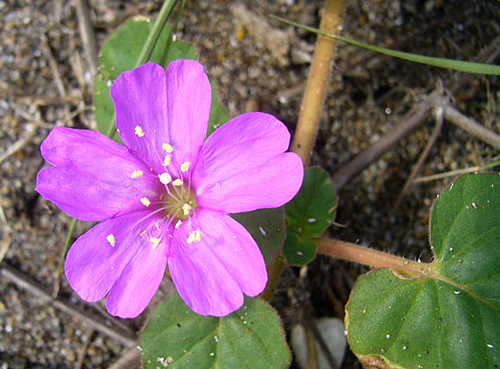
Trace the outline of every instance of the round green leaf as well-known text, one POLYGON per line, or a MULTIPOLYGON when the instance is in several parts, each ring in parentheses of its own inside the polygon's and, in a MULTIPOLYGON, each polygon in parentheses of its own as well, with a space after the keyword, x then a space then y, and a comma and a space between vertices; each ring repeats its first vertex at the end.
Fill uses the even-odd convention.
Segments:
POLYGON ((317 237, 321 236, 327 227, 330 226, 334 217, 337 203, 335 190, 327 172, 318 167, 305 168, 303 185, 295 197, 285 206, 288 229, 303 237, 317 237))
POLYGON ((299 192, 289 203, 285 205, 287 225, 287 237, 283 249, 283 253, 289 263, 293 265, 304 265, 313 260, 316 254, 316 246, 311 238, 321 236, 327 227, 330 226, 334 218, 337 202, 336 194, 331 181, 327 172, 318 167, 312 167, 305 170, 303 183, 299 192))
POLYGON ((274 309, 259 299, 247 299, 243 307, 237 311, 225 317, 219 318, 199 315, 191 311, 178 295, 175 294, 160 304, 148 322, 140 338, 140 346, 142 350, 144 369, 155 369, 164 367, 182 369, 204 369, 212 368, 229 369, 250 368, 254 369, 287 368, 290 361, 290 352, 285 342, 284 333, 280 320, 274 309))
POLYGON ((419 368, 424 369, 455 368, 500 368, 500 176, 493 174, 471 174, 458 179, 437 201, 432 212, 431 237, 435 260, 428 268, 428 276, 420 278, 407 278, 387 270, 374 271, 358 280, 346 308, 346 325, 351 348, 365 364, 378 365, 382 368, 419 368))
POLYGON ((275 258, 281 251, 285 237, 284 210, 282 206, 278 208, 264 209, 243 213, 231 214, 232 217, 246 228, 259 246, 267 265, 275 259, 275 258))
POLYGON ((283 246, 283 253, 287 260, 289 264, 299 266, 305 265, 315 259, 316 253, 316 244, 309 238, 300 237, 295 233, 289 232, 283 246))

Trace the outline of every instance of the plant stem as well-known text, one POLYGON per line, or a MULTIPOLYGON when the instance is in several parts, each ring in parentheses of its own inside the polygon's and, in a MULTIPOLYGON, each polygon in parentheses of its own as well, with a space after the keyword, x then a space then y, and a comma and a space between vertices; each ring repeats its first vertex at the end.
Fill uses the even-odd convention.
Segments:
MULTIPOLYGON (((318 128, 318 124, 324 99, 325 89, 332 62, 335 43, 332 39, 322 36, 318 36, 318 40, 316 44, 312 65, 305 92, 294 140, 292 144, 292 150, 300 156, 303 162, 304 166, 307 166, 311 154, 318 128)), ((338 31, 343 5, 342 0, 326 0, 325 12, 321 22, 320 28, 324 30, 338 31)), ((267 301, 271 300, 285 265, 284 259, 280 255, 277 259, 267 266, 268 276, 268 281, 267 286, 261 297, 267 301)))
POLYGON ((136 65, 137 66, 141 65, 147 62, 150 58, 153 50, 158 40, 160 35, 164 28, 168 19, 172 12, 173 8, 177 2, 177 0, 165 0, 155 21, 152 29, 148 36, 139 56, 137 60, 136 65))
POLYGON ((283 255, 278 255, 274 261, 267 266, 268 282, 266 288, 260 297, 264 300, 270 302, 273 296, 280 277, 284 268, 285 264, 283 260, 283 255))
POLYGON ((388 268, 405 274, 411 276, 428 276, 434 273, 434 263, 423 263, 410 260, 369 248, 346 242, 334 239, 318 238, 315 241, 319 253, 340 258, 346 260, 363 264, 371 267, 380 268, 388 268))
POLYGON ((495 160, 495 161, 478 166, 470 167, 437 174, 416 178, 413 182, 413 184, 417 183, 430 181, 463 174, 476 172, 492 168, 500 165, 500 160, 495 160))
MULTIPOLYGON (((323 35, 318 35, 314 54, 310 72, 305 91, 299 117, 296 131, 292 146, 292 151, 296 152, 302 159, 305 166, 307 166, 310 158, 316 137, 320 118, 324 101, 326 86, 328 82, 336 44, 337 41, 323 35)), ((343 0, 327 0, 324 15, 321 21, 320 28, 324 32, 337 33, 341 22, 341 16, 343 9, 343 0)))
POLYGON ((73 218, 70 224, 68 232, 66 237, 62 255, 59 261, 58 270, 59 274, 62 271, 63 265, 70 246, 71 245, 71 241, 73 237, 74 231, 78 220, 75 218, 73 218))

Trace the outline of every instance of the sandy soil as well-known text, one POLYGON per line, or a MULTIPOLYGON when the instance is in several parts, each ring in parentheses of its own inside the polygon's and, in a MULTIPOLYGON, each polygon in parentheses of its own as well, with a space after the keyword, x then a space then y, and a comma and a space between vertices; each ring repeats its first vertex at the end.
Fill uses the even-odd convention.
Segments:
MULTIPOLYGON (((64 277, 56 278, 56 270, 71 219, 35 192, 36 173, 45 165, 39 153, 40 143, 55 125, 94 129, 91 90, 92 76, 79 31, 75 8, 70 0, 0 1, 0 222, 0 368, 107 368, 120 357, 150 311, 133 321, 118 321, 107 316, 101 303, 89 305, 81 302, 68 286, 64 277), (110 338, 99 324, 119 333, 110 338), (58 289, 57 300, 49 300, 54 291, 58 289)), ((222 98, 232 116, 252 109, 272 113, 285 122, 293 133, 315 40, 313 35, 284 25, 267 17, 273 14, 317 27, 322 0, 277 0, 270 2, 244 1, 246 9, 236 8, 232 1, 189 1, 179 26, 178 37, 195 45, 206 68, 218 81, 222 98), (244 17, 249 14, 275 30, 264 37, 244 17)), ((441 82, 448 88, 463 75, 395 60, 346 45, 339 46, 312 164, 320 165, 333 175, 351 159, 392 129, 406 112, 441 82)), ((391 214, 395 200, 436 123, 430 118, 366 170, 341 188, 337 220, 344 228, 334 227, 329 231, 332 236, 415 257, 429 258, 427 235, 430 205, 450 179, 413 185, 396 211, 391 214)), ((343 33, 347 37, 416 53, 467 60, 472 60, 500 34, 500 3, 494 0, 454 1, 427 0, 391 1, 346 0, 343 33)), ((320 256, 299 276, 297 269, 286 269, 274 303, 283 316, 287 328, 302 315, 289 296, 312 300, 312 316, 342 316, 342 308, 356 277, 367 269, 320 256)), ((497 153, 492 148, 454 125, 446 122, 422 170, 424 175, 487 163, 497 153)), ((451 102, 462 112, 498 133, 500 112, 499 78, 474 76, 460 88, 450 93, 451 102)), ((126 19, 137 14, 155 16, 162 2, 90 0, 89 8, 98 46, 126 19)), ((347 353, 343 368, 360 368, 352 353, 347 353)), ((82 234, 91 224, 78 223, 75 236, 82 234)), ((166 280, 156 302, 171 289, 166 280)))

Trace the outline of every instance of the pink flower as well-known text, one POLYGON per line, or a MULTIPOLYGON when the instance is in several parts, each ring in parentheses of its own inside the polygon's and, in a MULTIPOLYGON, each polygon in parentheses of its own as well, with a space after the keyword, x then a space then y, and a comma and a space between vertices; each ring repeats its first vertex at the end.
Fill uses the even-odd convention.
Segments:
POLYGON ((262 292, 267 282, 266 266, 258 246, 244 227, 231 218, 228 214, 282 206, 298 192, 303 176, 302 162, 296 154, 287 152, 290 136, 284 125, 272 116, 264 113, 250 113, 239 115, 217 130, 205 141, 210 110, 211 88, 202 65, 193 60, 179 60, 171 63, 166 71, 160 66, 150 62, 120 76, 111 87, 111 95, 115 103, 117 128, 125 147, 95 131, 55 127, 41 146, 42 155, 53 167, 41 169, 37 178, 37 191, 72 216, 81 220, 102 222, 77 239, 66 257, 65 272, 70 284, 82 299, 91 302, 107 297, 107 309, 112 314, 123 318, 136 317, 145 309, 162 280, 167 264, 173 281, 181 297, 196 312, 203 315, 224 316, 239 308, 243 302, 243 295, 256 296, 262 292))

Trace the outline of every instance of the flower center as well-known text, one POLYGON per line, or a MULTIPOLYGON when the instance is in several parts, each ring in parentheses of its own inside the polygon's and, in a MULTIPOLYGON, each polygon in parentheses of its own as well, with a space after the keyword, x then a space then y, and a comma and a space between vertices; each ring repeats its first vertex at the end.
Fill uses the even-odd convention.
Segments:
POLYGON ((197 207, 197 201, 193 191, 192 190, 190 185, 182 182, 182 180, 174 180, 173 182, 167 185, 167 193, 162 201, 168 217, 180 221, 184 221, 192 215, 197 207))

